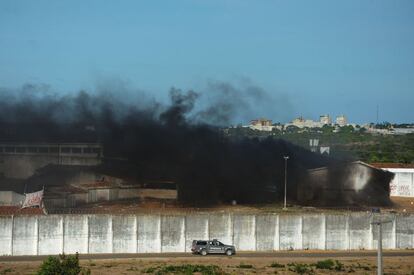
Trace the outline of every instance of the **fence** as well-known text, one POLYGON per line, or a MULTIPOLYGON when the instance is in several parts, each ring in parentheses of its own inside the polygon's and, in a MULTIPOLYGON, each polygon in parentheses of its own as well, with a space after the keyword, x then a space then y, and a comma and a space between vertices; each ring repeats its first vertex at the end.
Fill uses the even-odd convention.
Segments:
MULTIPOLYGON (((300 249, 329 249, 336 250, 375 249, 377 245, 377 231, 371 223, 374 219, 370 214, 361 212, 348 214, 304 214, 300 215, 248 214, 150 215, 65 215, 0 217, 0 255, 44 255, 64 253, 147 253, 170 252, 188 252, 193 239, 217 239, 228 244, 235 244, 237 251, 264 251, 300 249)), ((383 247, 387 249, 397 249, 414 248, 414 215, 384 214, 377 218, 393 221, 383 226, 383 247)))

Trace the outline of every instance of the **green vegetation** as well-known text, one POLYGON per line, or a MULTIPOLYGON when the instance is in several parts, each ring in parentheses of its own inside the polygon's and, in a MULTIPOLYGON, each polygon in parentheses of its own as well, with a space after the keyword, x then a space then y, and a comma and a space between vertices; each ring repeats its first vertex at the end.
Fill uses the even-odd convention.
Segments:
POLYGON ((331 156, 349 159, 357 159, 368 163, 377 162, 410 163, 414 163, 414 134, 398 135, 374 135, 370 133, 366 133, 365 129, 351 126, 347 126, 341 127, 336 130, 331 126, 325 126, 321 128, 313 128, 301 129, 294 126, 290 126, 283 131, 275 130, 270 132, 253 130, 249 128, 230 128, 225 131, 225 135, 233 139, 252 138, 256 138, 260 139, 267 138, 282 139, 305 148, 309 148, 309 139, 319 139, 319 146, 329 146, 331 156))
POLYGON ((362 265, 359 263, 358 262, 356 266, 352 265, 351 267, 353 268, 360 269, 368 271, 371 270, 371 269, 372 268, 367 265, 362 265))
POLYGON ((315 265, 315 267, 318 269, 326 269, 330 270, 343 271, 344 269, 344 265, 337 260, 334 261, 330 259, 326 259, 328 260, 318 261, 315 265))
POLYGON ((270 266, 270 267, 275 268, 284 268, 285 266, 285 265, 277 263, 278 262, 273 262, 270 266))
POLYGON ((178 274, 191 275, 194 273, 198 273, 204 275, 225 275, 228 273, 225 273, 222 269, 215 265, 196 265, 187 264, 183 265, 168 265, 148 268, 143 271, 145 273, 155 274, 157 275, 178 274))
POLYGON ((79 261, 78 254, 74 255, 67 255, 63 254, 58 257, 50 256, 45 260, 44 260, 37 273, 39 275, 78 275, 76 274, 89 275, 90 273, 90 269, 82 269, 79 265, 79 261))
POLYGON ((295 272, 302 275, 306 274, 307 275, 311 275, 315 274, 314 271, 311 266, 307 264, 297 263, 291 263, 287 264, 289 268, 289 271, 295 272))
POLYGON ((2 275, 13 272, 13 269, 12 268, 8 268, 0 271, 0 275, 2 275))

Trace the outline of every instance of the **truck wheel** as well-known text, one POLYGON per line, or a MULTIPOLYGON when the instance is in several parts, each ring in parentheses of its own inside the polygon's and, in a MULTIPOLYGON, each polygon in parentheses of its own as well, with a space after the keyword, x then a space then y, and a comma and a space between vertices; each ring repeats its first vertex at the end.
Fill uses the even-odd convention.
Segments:
POLYGON ((227 256, 231 256, 233 254, 232 250, 228 249, 227 251, 226 249, 226 254, 227 256))
POLYGON ((206 256, 207 255, 207 251, 203 249, 203 251, 202 249, 200 253, 202 256, 206 256))

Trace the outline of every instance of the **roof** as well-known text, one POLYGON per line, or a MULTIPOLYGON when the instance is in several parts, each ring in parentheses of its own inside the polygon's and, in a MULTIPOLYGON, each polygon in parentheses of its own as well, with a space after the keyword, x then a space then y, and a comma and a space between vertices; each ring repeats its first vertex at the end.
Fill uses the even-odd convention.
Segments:
POLYGON ((31 177, 26 180, 27 186, 27 192, 31 192, 36 191, 43 188, 43 186, 48 187, 68 187, 68 181, 69 181, 77 176, 82 172, 93 172, 95 168, 94 166, 66 165, 60 165, 50 164, 37 170, 35 174, 31 177))
POLYGON ((377 168, 414 168, 414 163, 409 164, 403 163, 371 163, 371 165, 377 168))
MULTIPOLYGON (((370 164, 360 161, 352 161, 354 162, 350 162, 336 163, 333 165, 336 166, 354 164, 359 164, 368 167, 372 169, 379 170, 379 167, 376 167, 370 164)), ((322 166, 324 167, 320 167, 312 169, 309 169, 307 170, 311 172, 316 171, 329 169, 329 166, 322 166)))
POLYGON ((24 208, 22 209, 18 206, 0 206, 0 216, 11 215, 42 215, 44 214, 43 209, 39 208, 24 208))
POLYGON ((0 181, 0 191, 13 191, 17 193, 23 194, 25 189, 25 184, 24 180, 19 179, 1 178, 0 181))

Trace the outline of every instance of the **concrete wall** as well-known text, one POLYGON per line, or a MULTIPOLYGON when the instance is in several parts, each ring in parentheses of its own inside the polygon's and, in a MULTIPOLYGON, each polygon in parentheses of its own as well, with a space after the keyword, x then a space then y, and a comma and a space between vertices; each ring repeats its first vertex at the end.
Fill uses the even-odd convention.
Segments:
POLYGON ((112 227, 113 237, 112 241, 113 245, 113 251, 111 252, 118 253, 136 253, 137 241, 137 220, 135 216, 131 215, 118 215, 112 217, 112 227))
POLYGON ((137 216, 137 235, 138 233, 137 242, 137 253, 156 253, 161 252, 161 217, 158 215, 143 215, 141 216, 137 216))
POLYGON ((372 221, 369 214, 364 213, 360 214, 361 213, 356 213, 349 216, 349 247, 351 250, 360 249, 372 249, 372 240, 371 236, 372 232, 372 225, 370 224, 372 221))
POLYGON ((134 253, 189 252, 193 239, 217 239, 227 244, 234 244, 239 251, 264 251, 300 249, 324 249, 343 250, 376 249, 378 241, 378 227, 370 223, 380 220, 389 222, 383 225, 383 246, 387 249, 399 249, 414 248, 414 215, 405 215, 385 214, 373 216, 366 213, 281 215, 267 214, 254 215, 240 214, 223 214, 157 215, 64 215, 0 217, 0 255, 43 255, 64 253, 134 253))
POLYGON ((87 215, 66 215, 62 217, 64 225, 64 229, 63 233, 64 239, 63 251, 67 254, 72 254, 77 252, 82 253, 88 253, 89 251, 88 247, 89 243, 89 221, 87 215))
POLYGON ((254 251, 256 248, 256 216, 252 215, 235 215, 233 218, 233 243, 237 248, 241 250, 254 251))
POLYGON ((53 215, 54 216, 43 216, 38 218, 38 255, 44 255, 57 254, 62 253, 63 247, 63 220, 61 217, 53 215))
POLYGON ((391 196, 414 197, 414 169, 412 168, 382 168, 385 170, 395 173, 394 179, 391 181, 390 186, 390 194, 391 196))
POLYGON ((302 217, 302 249, 319 249, 323 250, 326 246, 326 219, 324 215, 306 215, 302 217))
POLYGON ((161 252, 168 252, 185 251, 185 216, 161 216, 161 252))
POLYGON ((209 219, 208 215, 187 215, 186 218, 185 222, 186 226, 185 235, 185 248, 186 252, 190 251, 193 239, 194 240, 205 240, 209 239, 209 219))
POLYGON ((326 215, 325 218, 326 233, 325 238, 325 248, 329 250, 345 250, 349 249, 349 215, 326 215))
POLYGON ((24 200, 25 196, 17 193, 13 191, 0 191, 0 205, 7 206, 14 206, 21 205, 24 200))
POLYGON ((13 221, 13 217, 1 217, 0 220, 0 255, 11 255, 12 247, 12 233, 13 221))
POLYGON ((274 215, 257 215, 255 220, 256 226, 256 251, 270 251, 279 249, 279 239, 278 220, 278 216, 274 215))
POLYGON ((302 249, 302 216, 293 216, 283 215, 279 217, 279 249, 282 250, 302 249))

